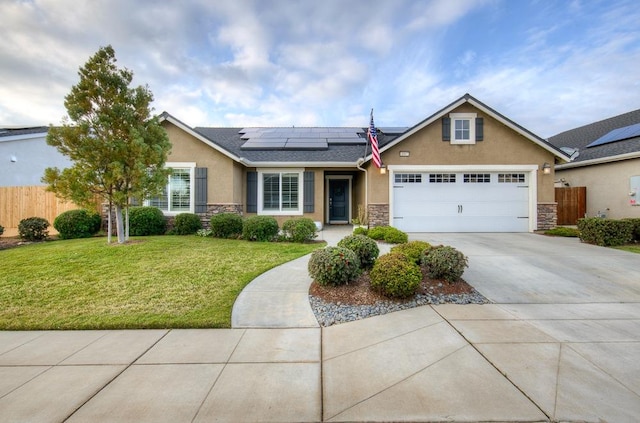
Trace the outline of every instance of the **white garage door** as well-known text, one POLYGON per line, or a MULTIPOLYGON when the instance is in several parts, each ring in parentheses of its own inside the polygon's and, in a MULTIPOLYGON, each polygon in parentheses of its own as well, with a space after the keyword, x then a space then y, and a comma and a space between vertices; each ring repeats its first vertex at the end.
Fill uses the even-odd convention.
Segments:
POLYGON ((529 172, 511 172, 453 172, 449 173, 423 172, 406 173, 398 172, 393 174, 393 226, 407 232, 529 232, 529 172))

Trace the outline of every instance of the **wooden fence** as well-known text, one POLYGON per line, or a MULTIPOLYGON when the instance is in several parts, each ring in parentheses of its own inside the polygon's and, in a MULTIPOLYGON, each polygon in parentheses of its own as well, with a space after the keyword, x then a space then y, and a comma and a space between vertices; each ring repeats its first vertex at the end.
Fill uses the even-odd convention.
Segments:
MULTIPOLYGON (((17 235, 17 228, 20 221, 25 218, 32 217, 41 217, 47 219, 51 225, 58 215, 65 211, 80 208, 73 203, 64 201, 59 199, 51 192, 47 192, 45 186, 18 186, 14 187, 0 187, 0 224, 5 228, 4 236, 13 236, 17 235)), ((54 227, 50 227, 50 232, 55 233, 54 227)))
POLYGON ((577 225, 577 220, 584 217, 586 212, 586 187, 563 187, 561 188, 555 188, 555 199, 558 205, 557 206, 558 225, 577 225))

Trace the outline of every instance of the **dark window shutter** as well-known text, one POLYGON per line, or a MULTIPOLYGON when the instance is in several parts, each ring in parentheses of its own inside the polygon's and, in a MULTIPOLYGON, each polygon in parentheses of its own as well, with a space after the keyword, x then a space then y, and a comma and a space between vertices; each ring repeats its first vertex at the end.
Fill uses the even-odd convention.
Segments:
POLYGON ((258 197, 257 193, 258 187, 258 173, 254 171, 248 171, 247 174, 246 209, 247 213, 257 213, 257 201, 258 197))
POLYGON ((448 117, 444 117, 446 118, 442 118, 442 141, 450 141, 451 135, 451 119, 448 117))
POLYGON ((303 198, 303 213, 314 213, 314 172, 308 171, 310 172, 304 172, 303 198))
POLYGON ((476 118, 475 121, 475 131, 476 141, 483 141, 483 118, 476 118))
POLYGON ((194 197, 195 201, 194 208, 195 213, 207 213, 207 168, 201 168, 195 167, 195 193, 194 197))

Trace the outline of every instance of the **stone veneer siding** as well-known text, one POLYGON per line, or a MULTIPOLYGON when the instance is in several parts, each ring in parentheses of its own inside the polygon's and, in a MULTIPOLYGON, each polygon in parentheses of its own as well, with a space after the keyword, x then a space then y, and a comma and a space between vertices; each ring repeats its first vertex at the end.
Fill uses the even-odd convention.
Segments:
POLYGON ((207 211, 204 213, 199 213, 202 223, 204 228, 210 228, 210 220, 212 216, 223 213, 234 213, 243 216, 243 204, 207 204, 207 211))
POLYGON ((555 228, 557 225, 557 202, 551 203, 538 203, 537 206, 538 219, 537 224, 537 230, 545 230, 555 228))
POLYGON ((369 227, 384 226, 389 226, 389 204, 368 204, 367 210, 369 223, 369 227))

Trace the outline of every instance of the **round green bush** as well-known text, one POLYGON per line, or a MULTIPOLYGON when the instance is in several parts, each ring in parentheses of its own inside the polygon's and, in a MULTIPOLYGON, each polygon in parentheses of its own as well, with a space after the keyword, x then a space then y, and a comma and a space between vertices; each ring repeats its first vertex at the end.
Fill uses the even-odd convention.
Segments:
POLYGON ((242 234, 243 228, 243 221, 240 215, 233 213, 221 213, 212 216, 210 220, 210 226, 213 236, 219 238, 237 238, 242 234))
POLYGON ((0 237, 4 232, 4 228, 1 224, 0 227, 0 237))
POLYGON ((161 210, 155 207, 143 206, 138 207, 131 207, 129 210, 129 232, 130 236, 140 236, 163 235, 166 231, 166 220, 161 210))
POLYGON ((422 263, 427 269, 429 277, 436 279, 441 279, 450 282, 454 282, 458 281, 464 272, 465 267, 468 267, 467 259, 461 252, 450 246, 436 246, 426 251, 422 258, 422 263))
POLYGON ((361 272, 359 259, 353 251, 342 247, 326 247, 326 248, 314 251, 309 259, 308 268, 309 274, 311 278, 321 285, 342 285, 354 280, 360 276, 361 272))
POLYGON ((23 239, 29 241, 38 241, 45 240, 48 235, 48 229, 47 229, 50 225, 46 219, 38 217, 30 217, 20 221, 18 227, 19 236, 23 239))
POLYGON ((368 269, 372 267, 379 254, 379 249, 377 243, 369 237, 362 235, 349 235, 339 241, 337 245, 354 251, 360 262, 361 269, 368 269))
POLYGON ((176 235, 191 235, 196 233, 200 229, 202 229, 202 223, 200 218, 197 214, 191 213, 181 213, 176 216, 174 221, 174 225, 172 233, 176 235))
POLYGON ((285 239, 292 242, 299 243, 307 242, 313 240, 317 234, 317 228, 314 221, 309 218, 295 218, 287 220, 283 223, 282 229, 285 235, 285 239))
POLYGON ((391 252, 397 252, 406 255, 408 259, 419 265, 421 264, 422 254, 432 246, 427 242, 423 241, 410 241, 412 242, 403 243, 395 246, 391 248, 391 252))
POLYGON ((76 209, 78 210, 70 210, 62 213, 55 218, 53 226, 58 232, 61 239, 88 238, 98 233, 101 226, 101 217, 97 213, 86 210, 76 209))
POLYGON ((411 260, 406 255, 396 252, 382 255, 376 262, 370 272, 370 283, 373 289, 377 290, 390 297, 401 298, 406 298, 415 294, 422 280, 422 273, 420 267, 411 260))
POLYGON ((367 236, 373 239, 378 240, 382 240, 388 243, 399 244, 408 242, 408 235, 402 231, 396 228, 388 226, 378 226, 369 229, 367 236))
POLYGON ((252 216, 244 220, 243 225, 243 230, 242 235, 245 240, 254 241, 271 241, 278 235, 279 227, 275 218, 270 216, 252 216))
POLYGON ((361 226, 353 229, 353 234, 356 235, 363 235, 367 236, 368 234, 368 229, 365 227, 361 226))

